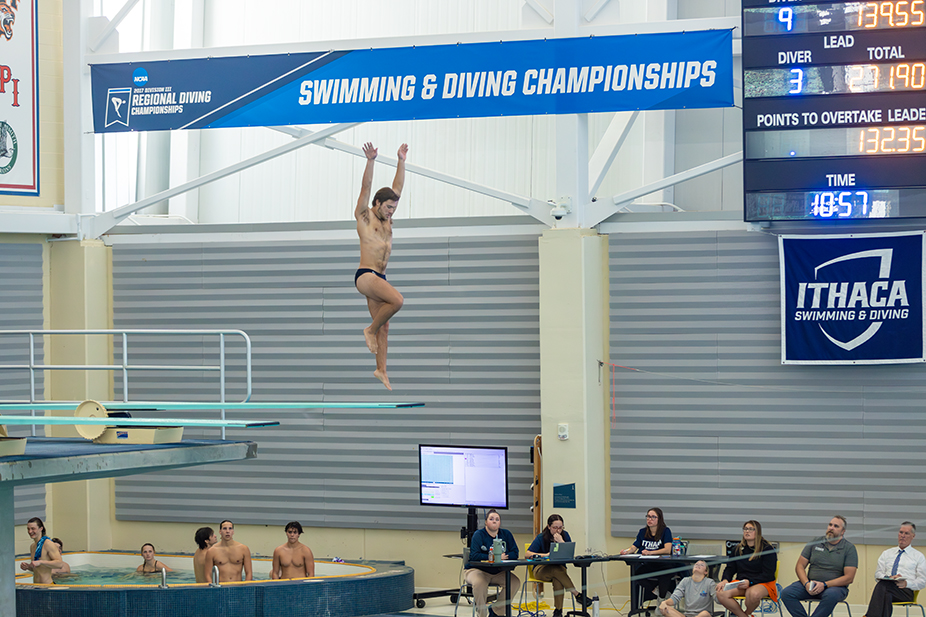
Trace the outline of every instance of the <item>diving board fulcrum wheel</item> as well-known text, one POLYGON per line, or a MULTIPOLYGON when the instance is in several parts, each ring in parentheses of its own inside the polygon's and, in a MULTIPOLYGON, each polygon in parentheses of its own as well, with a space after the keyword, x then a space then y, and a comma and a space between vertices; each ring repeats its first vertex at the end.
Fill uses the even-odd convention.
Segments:
MULTIPOLYGON (((108 417, 108 413, 103 405, 96 401, 90 400, 86 400, 79 405, 74 413, 75 417, 99 418, 104 418, 108 417)), ((103 434, 107 427, 103 425, 95 424, 97 425, 75 425, 75 428, 80 436, 89 440, 93 440, 99 437, 103 434)))

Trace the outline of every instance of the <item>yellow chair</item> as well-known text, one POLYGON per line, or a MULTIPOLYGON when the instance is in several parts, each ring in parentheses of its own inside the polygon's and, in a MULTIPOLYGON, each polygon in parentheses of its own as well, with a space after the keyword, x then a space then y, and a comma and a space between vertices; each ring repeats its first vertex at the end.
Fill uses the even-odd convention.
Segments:
MULTIPOLYGON (((518 617, 525 615, 532 617, 541 617, 545 614, 542 609, 550 608, 545 602, 541 605, 539 594, 539 589, 540 585, 549 582, 540 580, 534 577, 534 565, 527 565, 527 577, 521 588, 521 594, 518 617), (530 611, 530 604, 525 610, 525 598, 527 585, 533 582, 534 596, 534 611, 530 611)), ((572 600, 573 614, 575 611, 575 597, 570 594, 572 600)), ((526 553, 531 543, 525 543, 524 548, 526 553)), ((541 562, 535 565, 544 565, 541 562)))
MULTIPOLYGON (((779 573, 780 559, 776 564, 776 570, 775 574, 777 594, 778 599, 774 601, 769 598, 765 598, 762 600, 768 600, 776 605, 780 617, 784 615, 781 603, 782 586, 777 582, 779 573)), ((745 596, 734 596, 733 599, 739 601, 741 608, 745 600, 745 596)), ((726 617, 730 617, 730 610, 725 610, 726 617)), ((773 544, 774 548, 778 548, 777 542, 773 544)), ((925 613, 922 617, 926 617, 925 613)))
MULTIPOLYGON (((810 614, 811 612, 810 608, 812 603, 821 601, 818 599, 807 599, 809 600, 802 600, 807 603, 807 613, 810 614)), ((846 600, 842 600, 836 604, 844 604, 846 608, 848 613, 848 617, 852 617, 851 612, 850 606, 846 600)))
POLYGON ((906 611, 906 617, 909 617, 909 612, 910 608, 914 606, 920 609, 922 613, 922 617, 926 617, 926 609, 922 605, 918 603, 918 595, 920 590, 915 590, 913 600, 910 602, 892 602, 892 606, 898 607, 900 606, 905 607, 906 611))
MULTIPOLYGON (((539 592, 540 585, 546 582, 535 578, 533 574, 534 570, 534 565, 527 565, 527 576, 521 588, 518 617, 525 615, 532 617, 539 617, 542 613, 542 608, 549 608, 545 604, 541 607, 539 592), (530 611, 530 605, 525 603, 526 591, 528 584, 533 584, 534 596, 534 610, 530 611)), ((530 545, 530 543, 525 543, 525 554, 530 545)))

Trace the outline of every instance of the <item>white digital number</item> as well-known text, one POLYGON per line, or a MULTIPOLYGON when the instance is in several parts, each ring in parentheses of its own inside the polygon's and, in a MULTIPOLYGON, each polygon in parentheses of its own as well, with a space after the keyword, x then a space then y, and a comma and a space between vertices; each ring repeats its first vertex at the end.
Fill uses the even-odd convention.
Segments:
POLYGON ((838 206, 844 209, 838 213, 838 217, 851 217, 852 213, 852 205, 851 198, 853 194, 850 192, 840 192, 838 198, 838 206), (847 200, 846 198, 850 198, 847 200))
POLYGON ((786 31, 790 32, 793 27, 793 12, 792 8, 785 8, 781 8, 778 13, 778 22, 786 24, 786 31))
POLYGON ((854 195, 862 197, 862 205, 861 203, 862 211, 862 216, 868 216, 868 211, 869 193, 866 191, 858 191, 854 195))
POLYGON ((787 93, 792 94, 801 94, 803 89, 804 77, 804 73, 802 69, 795 68, 790 70, 790 73, 796 77, 789 80, 789 83, 793 84, 793 88, 787 93))

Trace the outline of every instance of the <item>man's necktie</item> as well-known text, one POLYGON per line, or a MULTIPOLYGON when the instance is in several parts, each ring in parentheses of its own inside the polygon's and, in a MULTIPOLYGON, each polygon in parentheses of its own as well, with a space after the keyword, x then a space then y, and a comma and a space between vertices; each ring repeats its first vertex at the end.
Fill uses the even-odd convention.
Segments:
POLYGON ((892 576, 896 575, 898 570, 899 563, 902 555, 905 549, 901 549, 898 553, 896 557, 892 568, 891 575, 892 576))

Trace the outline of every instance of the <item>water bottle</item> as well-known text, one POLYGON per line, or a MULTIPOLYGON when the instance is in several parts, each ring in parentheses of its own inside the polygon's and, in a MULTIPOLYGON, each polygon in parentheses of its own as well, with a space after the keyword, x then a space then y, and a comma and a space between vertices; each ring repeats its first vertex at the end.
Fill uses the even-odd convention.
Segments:
POLYGON ((503 555, 507 552, 507 548, 506 543, 502 539, 496 538, 493 543, 494 552, 496 557, 497 561, 501 561, 503 555))
POLYGON ((681 542, 679 537, 674 537, 672 541, 672 547, 671 554, 674 556, 681 556, 681 542))
POLYGON ((494 546, 490 547, 488 555, 488 562, 494 564, 495 562, 494 546))
POLYGON ((599 617, 599 612, 600 604, 598 596, 594 596, 592 604, 592 617, 599 617))

